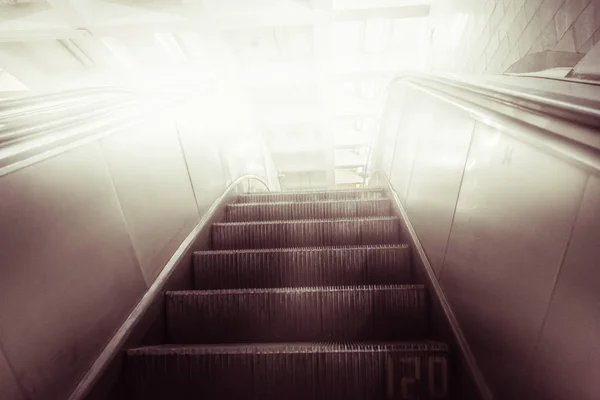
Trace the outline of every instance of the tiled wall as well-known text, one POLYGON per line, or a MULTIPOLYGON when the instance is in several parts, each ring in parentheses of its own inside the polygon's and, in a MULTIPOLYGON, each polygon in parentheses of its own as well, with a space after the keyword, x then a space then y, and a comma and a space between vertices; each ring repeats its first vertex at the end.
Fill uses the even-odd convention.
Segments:
POLYGON ((493 74, 505 72, 514 64, 528 55, 548 50, 548 51, 586 54, 600 39, 600 0, 433 0, 431 12, 435 29, 433 35, 433 49, 431 61, 432 68, 436 70, 460 73, 489 73, 493 74))

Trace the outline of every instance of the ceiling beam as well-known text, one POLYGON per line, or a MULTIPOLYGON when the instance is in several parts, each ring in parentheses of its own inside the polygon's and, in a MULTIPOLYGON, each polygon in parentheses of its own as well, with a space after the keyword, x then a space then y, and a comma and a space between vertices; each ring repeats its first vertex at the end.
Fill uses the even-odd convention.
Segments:
POLYGON ((74 29, 74 36, 66 39, 62 38, 61 43, 69 43, 66 47, 73 56, 87 68, 93 67, 94 64, 109 65, 114 64, 117 60, 115 56, 109 47, 99 39, 98 35, 91 27, 91 12, 92 2, 89 0, 46 0, 51 6, 65 18, 70 27, 74 29), (78 39, 90 43, 95 50, 93 55, 87 53, 77 42, 78 39))
POLYGON ((332 20, 337 21, 360 21, 372 19, 401 19, 427 17, 430 13, 430 4, 422 4, 420 5, 413 5, 389 7, 369 8, 364 9, 342 10, 336 10, 331 13, 332 20))
POLYGON ((38 41, 53 40, 68 39, 76 37, 79 34, 75 29, 67 27, 60 27, 58 28, 39 28, 0 30, 0 43, 22 42, 27 41, 38 41))
MULTIPOLYGON (((430 8, 429 4, 348 10, 336 10, 322 6, 332 0, 314 0, 312 10, 308 9, 305 13, 296 13, 283 16, 265 12, 259 17, 254 16, 246 18, 213 18, 201 12, 191 12, 187 20, 174 22, 170 20, 141 23, 133 19, 119 23, 102 24, 92 20, 89 16, 89 2, 82 0, 47 0, 51 5, 65 16, 71 28, 29 28, 21 30, 15 29, 0 31, 0 42, 57 39, 65 39, 74 37, 77 33, 76 29, 84 28, 96 35, 118 35, 130 32, 173 32, 194 31, 201 27, 219 31, 234 30, 242 30, 275 27, 311 26, 322 23, 323 18, 334 22, 353 21, 365 21, 371 19, 397 19, 425 17, 429 15, 430 8)), ((196 3, 192 2, 183 4, 189 10, 202 8, 196 3)))
POLYGON ((89 8, 91 4, 89 0, 46 0, 54 9, 60 13, 62 17, 66 19, 69 25, 75 28, 84 28, 88 26, 90 21, 88 17, 90 11, 89 8))

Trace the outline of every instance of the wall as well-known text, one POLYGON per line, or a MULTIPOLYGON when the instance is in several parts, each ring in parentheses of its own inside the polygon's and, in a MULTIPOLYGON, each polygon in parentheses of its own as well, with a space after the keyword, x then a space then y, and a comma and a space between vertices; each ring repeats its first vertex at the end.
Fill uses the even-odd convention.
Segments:
POLYGON ((375 163, 373 168, 383 168, 404 206, 488 384, 497 399, 596 399, 600 390, 597 373, 600 368, 600 281, 597 267, 600 251, 597 239, 600 235, 600 173, 582 169, 570 161, 545 152, 541 147, 524 142, 513 128, 492 127, 493 121, 485 120, 416 89, 396 85, 393 90, 404 93, 406 102, 396 112, 404 116, 395 126, 387 125, 395 135, 381 131, 381 136, 395 136, 394 141, 378 145, 396 147, 391 165, 384 156, 375 163))
POLYGON ((600 39, 600 0, 436 0, 432 3, 431 15, 435 29, 433 36, 431 62, 434 70, 467 74, 502 73, 520 61, 524 60, 515 72, 528 72, 545 69, 549 59, 556 63, 572 60, 577 63, 578 58, 568 57, 568 54, 581 56, 589 51, 600 39), (542 52, 550 52, 553 57, 527 57, 542 52))
MULTIPOLYGON (((100 352, 157 276, 167 261, 213 203, 236 177, 250 169, 266 178, 268 158, 261 154, 250 154, 227 163, 219 155, 222 147, 219 140, 202 129, 197 120, 179 121, 179 130, 174 119, 151 115, 145 120, 120 131, 28 165, 9 173, 0 169, 0 235, 2 242, 0 257, 0 391, 2 399, 58 400, 67 398, 100 352), (256 159, 262 163, 257 169, 248 162, 256 159)), ((249 134, 245 140, 257 140, 249 134)))

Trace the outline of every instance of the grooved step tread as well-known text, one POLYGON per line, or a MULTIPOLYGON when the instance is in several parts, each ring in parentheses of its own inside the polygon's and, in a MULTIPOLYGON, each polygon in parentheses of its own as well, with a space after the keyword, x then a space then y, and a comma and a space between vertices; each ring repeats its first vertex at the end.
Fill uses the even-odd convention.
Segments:
POLYGON ((297 191, 240 195, 237 202, 225 207, 226 222, 212 224, 210 233, 213 251, 194 252, 192 274, 195 290, 166 291, 164 301, 167 345, 127 349, 124 366, 129 400, 239 400, 387 400, 392 399, 447 400, 449 385, 449 349, 447 344, 425 340, 429 334, 428 300, 425 286, 411 284, 410 247, 401 243, 400 218, 392 216, 391 202, 382 189, 297 191))
POLYGON ((306 342, 242 343, 198 344, 167 344, 134 348, 127 350, 127 355, 131 356, 154 355, 166 355, 174 353, 195 355, 196 354, 240 354, 271 353, 282 354, 304 352, 336 352, 385 351, 389 350, 406 351, 449 351, 447 343, 425 340, 420 341, 358 341, 354 342, 344 341, 306 342))
POLYGON ((406 245, 369 245, 365 246, 351 246, 273 249, 228 250, 195 252, 194 257, 193 277, 195 289, 250 288, 355 285, 404 284, 411 283, 410 247, 406 245))
POLYGON ((132 349, 127 351, 126 372, 130 377, 128 381, 130 398, 134 400, 174 399, 179 400, 197 398, 209 400, 238 399, 300 400, 313 399, 321 400, 406 399, 448 399, 448 345, 436 342, 420 341, 416 342, 353 342, 283 343, 177 346, 169 345, 132 349))
POLYGON ((301 201, 299 202, 338 199, 364 199, 385 198, 385 192, 381 189, 369 189, 353 190, 313 191, 297 191, 275 192, 267 192, 248 194, 243 194, 238 197, 238 203, 248 203, 259 202, 263 203, 270 202, 293 201, 301 201))
POLYGON ((289 253, 334 250, 352 250, 356 249, 359 250, 396 249, 407 249, 411 247, 407 244, 374 244, 372 245, 350 245, 328 246, 316 246, 292 248, 274 248, 252 249, 238 249, 216 250, 209 250, 197 251, 193 254, 200 255, 217 255, 226 254, 249 253, 280 253, 285 252, 289 253))
POLYGON ((394 216, 374 216, 372 217, 361 217, 339 218, 324 218, 289 220, 256 221, 223 222, 217 222, 213 223, 213 226, 250 226, 273 225, 289 225, 312 224, 332 223, 353 222, 367 222, 390 221, 399 221, 401 218, 394 216))
POLYGON ((303 247, 341 245, 394 244, 400 243, 400 226, 398 217, 369 217, 363 218, 325 219, 247 222, 236 222, 216 223, 212 225, 212 242, 214 250, 235 249, 244 249, 286 247, 303 247))
POLYGON ((366 203, 389 203, 391 199, 385 198, 375 198, 371 199, 355 198, 350 198, 348 199, 326 199, 322 200, 300 201, 302 202, 285 200, 269 202, 270 203, 259 202, 253 203, 243 202, 245 203, 236 202, 228 204, 228 206, 238 207, 242 208, 246 207, 263 206, 290 205, 319 204, 317 205, 340 204, 346 204, 344 203, 352 204, 359 203, 357 204, 366 203))
POLYGON ((359 199, 351 199, 349 200, 330 200, 310 202, 282 202, 260 203, 237 203, 229 204, 226 208, 226 217, 228 222, 247 221, 262 221, 308 219, 343 218, 361 217, 382 216, 387 216, 391 215, 391 202, 387 199, 373 199, 369 200, 359 199))
POLYGON ((167 297, 172 296, 203 296, 224 295, 247 294, 256 295, 260 294, 301 293, 315 293, 338 292, 362 292, 381 291, 412 290, 424 290, 424 285, 416 284, 398 284, 396 285, 367 285, 345 286, 315 287, 287 287, 265 288, 240 288, 224 289, 202 290, 178 290, 166 292, 167 297))
POLYGON ((238 289, 195 291, 174 291, 166 293, 167 327, 169 341, 175 343, 280 342, 330 340, 383 340, 416 339, 427 334, 426 301, 424 285, 379 285, 372 286, 238 289))

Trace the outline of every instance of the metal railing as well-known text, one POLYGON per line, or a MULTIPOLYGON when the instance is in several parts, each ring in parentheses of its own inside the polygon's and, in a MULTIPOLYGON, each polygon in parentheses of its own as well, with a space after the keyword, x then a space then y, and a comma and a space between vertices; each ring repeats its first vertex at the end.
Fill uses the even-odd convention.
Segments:
MULTIPOLYGON (((519 85, 525 78, 530 83, 544 78, 515 76, 501 76, 494 78, 465 78, 452 75, 429 75, 408 73, 393 79, 388 86, 388 91, 396 85, 404 84, 422 91, 468 112, 477 120, 481 120, 488 124, 521 128, 511 130, 511 134, 531 143, 532 142, 570 159, 589 170, 600 171, 599 157, 600 151, 600 94, 597 90, 597 83, 568 80, 553 80, 558 90, 534 89, 532 85, 524 86, 519 85), (587 89, 584 94, 581 88, 587 89)), ((362 175, 364 186, 373 172, 369 170, 378 131, 372 139, 362 175)))
POLYGON ((124 112, 123 119, 128 112, 141 105, 151 107, 158 106, 165 107, 180 100, 189 90, 176 87, 169 90, 152 90, 132 89, 124 87, 108 87, 103 87, 83 89, 6 99, 0 100, 0 149, 41 136, 49 136, 56 132, 93 121, 105 119, 104 123, 111 124, 118 123, 118 114, 124 112))

